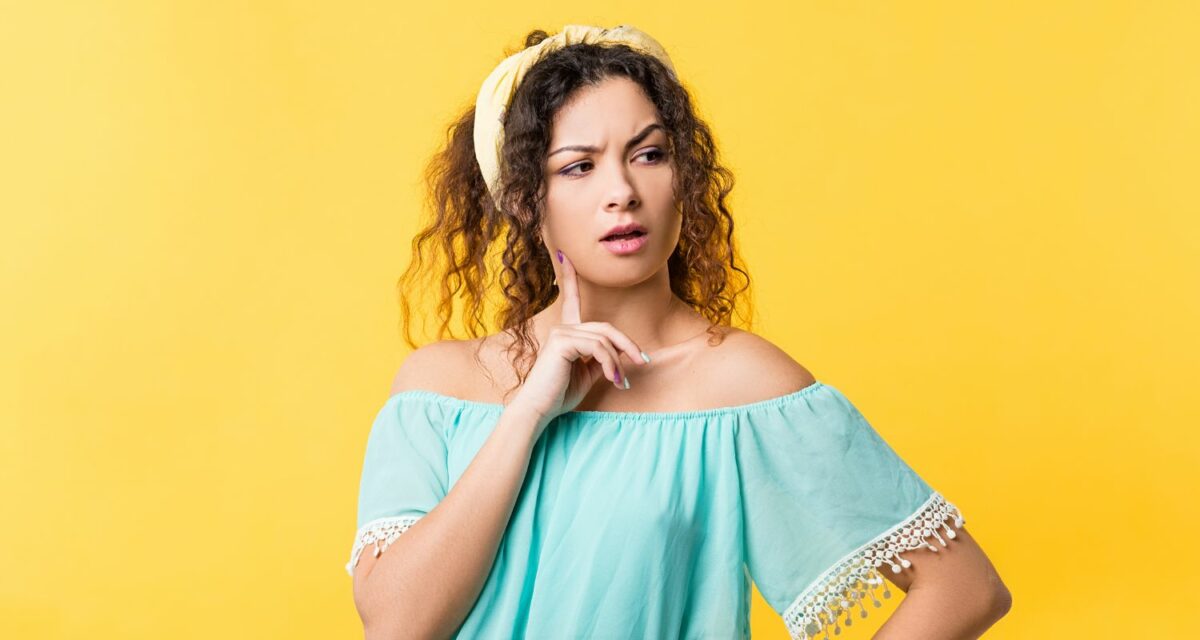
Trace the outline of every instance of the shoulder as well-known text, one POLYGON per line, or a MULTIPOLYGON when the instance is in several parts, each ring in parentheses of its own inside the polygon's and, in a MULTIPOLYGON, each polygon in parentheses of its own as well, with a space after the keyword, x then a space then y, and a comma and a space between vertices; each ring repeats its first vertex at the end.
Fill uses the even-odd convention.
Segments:
POLYGON ((809 386, 816 381, 813 374, 784 350, 765 338, 752 332, 735 328, 729 328, 722 343, 715 348, 707 349, 701 364, 707 371, 720 373, 705 378, 712 381, 706 392, 723 399, 722 405, 744 404, 788 394, 809 386))
POLYGON ((471 366, 473 348, 477 344, 478 340, 461 340, 451 339, 438 341, 424 345, 410 352, 403 360, 392 380, 390 395, 407 390, 427 390, 446 395, 456 395, 461 391, 459 387, 462 381, 464 369, 471 366))

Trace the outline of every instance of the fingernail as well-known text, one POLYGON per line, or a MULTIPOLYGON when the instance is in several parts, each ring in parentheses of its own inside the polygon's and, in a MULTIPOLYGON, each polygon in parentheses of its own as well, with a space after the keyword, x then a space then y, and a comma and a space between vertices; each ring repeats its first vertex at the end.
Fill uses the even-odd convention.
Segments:
POLYGON ((626 390, 630 389, 630 384, 628 379, 626 378, 624 381, 624 387, 626 390))
POLYGON ((556 250, 557 257, 560 264, 563 263, 563 255, 561 251, 562 250, 556 250))
POLYGON ((640 354, 643 360, 647 363, 651 362, 650 356, 645 352, 640 350, 640 354))
POLYGON ((619 383, 621 382, 621 374, 619 370, 617 370, 614 376, 614 380, 619 383))

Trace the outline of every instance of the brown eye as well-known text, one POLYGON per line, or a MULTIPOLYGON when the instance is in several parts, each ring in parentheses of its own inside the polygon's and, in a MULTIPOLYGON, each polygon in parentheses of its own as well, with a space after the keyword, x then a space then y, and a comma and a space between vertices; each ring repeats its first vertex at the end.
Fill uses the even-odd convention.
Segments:
MULTIPOLYGON (((655 148, 651 148, 636 157, 653 156, 649 164, 660 164, 667 155, 663 150, 655 148)), ((574 177, 578 177, 584 174, 573 171, 585 165, 592 165, 591 161, 583 161, 558 171, 559 175, 574 177)))
POLYGON ((667 156, 664 151, 657 149, 651 149, 639 155, 644 156, 651 155, 655 155, 659 158, 651 163, 657 163, 667 156))
POLYGON ((577 173, 573 173, 573 170, 581 166, 585 165, 589 165, 592 163, 589 161, 584 161, 564 169, 559 172, 560 175, 569 176, 575 176, 582 175, 577 173))

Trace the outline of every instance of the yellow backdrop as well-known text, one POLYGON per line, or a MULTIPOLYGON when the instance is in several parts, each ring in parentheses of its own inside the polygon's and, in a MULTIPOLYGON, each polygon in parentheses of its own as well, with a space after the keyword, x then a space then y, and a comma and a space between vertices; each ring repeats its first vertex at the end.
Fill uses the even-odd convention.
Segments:
MULTIPOLYGON (((760 312, 755 329, 852 397, 901 456, 959 506, 1014 595, 1014 607, 989 638, 1185 637, 1193 634, 1197 474, 1200 463, 1200 406, 1194 386, 1200 358, 1200 197, 1196 189, 1200 135, 1200 11, 1194 2, 839 2, 762 4, 610 2, 602 14, 575 3, 117 2, 5 2, 0 23, 0 259, 1 264, 0 475, 4 494, 0 546, 0 636, 10 638, 353 638, 361 634, 346 573, 365 436, 404 351, 393 290, 419 217, 421 166, 492 66, 531 28, 576 23, 637 25, 667 46, 738 178, 733 205, 760 312)), ((755 638, 786 638, 783 625, 756 592, 752 611, 755 638)), ((867 638, 897 603, 895 598, 840 638, 867 638)))

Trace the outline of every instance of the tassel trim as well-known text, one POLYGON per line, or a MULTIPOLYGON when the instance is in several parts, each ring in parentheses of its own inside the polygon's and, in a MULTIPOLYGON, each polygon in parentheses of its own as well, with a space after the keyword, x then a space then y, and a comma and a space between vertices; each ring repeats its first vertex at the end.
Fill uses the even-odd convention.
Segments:
POLYGON ((866 618, 869 613, 863 603, 868 595, 876 608, 883 606, 875 593, 882 584, 884 599, 891 598, 891 593, 879 568, 886 563, 894 574, 912 565, 899 553, 924 547, 936 553, 939 549, 928 541, 934 536, 944 548, 948 544, 938 530, 944 529, 945 538, 954 539, 957 535, 954 528, 961 528, 965 521, 958 509, 936 492, 911 516, 845 557, 815 580, 783 613, 784 621, 793 640, 809 640, 824 632, 823 639, 829 640, 831 627, 835 636, 841 633, 841 622, 847 627, 852 625, 854 608, 858 606, 860 618, 866 618), (954 529, 946 524, 953 517, 954 529))
POLYGON ((383 517, 369 522, 363 525, 356 534, 350 559, 345 568, 348 574, 353 576, 353 570, 366 546, 373 543, 375 547, 373 554, 376 558, 402 534, 414 524, 422 516, 383 517))

